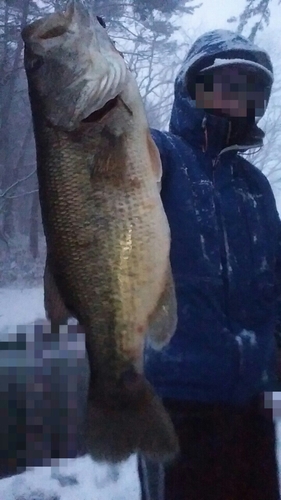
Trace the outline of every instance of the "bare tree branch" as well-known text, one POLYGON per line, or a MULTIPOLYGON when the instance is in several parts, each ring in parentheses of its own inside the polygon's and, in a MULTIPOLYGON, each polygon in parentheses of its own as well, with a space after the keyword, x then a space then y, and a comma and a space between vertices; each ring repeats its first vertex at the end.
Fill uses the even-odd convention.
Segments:
POLYGON ((30 191, 17 194, 18 195, 7 196, 8 199, 13 199, 18 198, 29 195, 33 194, 38 192, 38 189, 37 189, 30 191))
MULTIPOLYGON (((36 170, 36 167, 33 171, 23 178, 18 180, 12 184, 12 185, 7 188, 1 193, 0 194, 0 198, 4 198, 10 190, 11 190, 16 187, 20 184, 24 182, 28 179, 35 174, 36 170)), ((11 198, 13 197, 8 197, 11 198)))

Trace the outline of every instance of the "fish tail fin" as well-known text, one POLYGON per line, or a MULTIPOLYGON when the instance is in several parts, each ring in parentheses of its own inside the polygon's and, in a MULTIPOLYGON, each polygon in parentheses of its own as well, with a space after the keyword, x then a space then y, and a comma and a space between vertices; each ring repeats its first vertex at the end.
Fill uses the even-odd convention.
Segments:
POLYGON ((94 460, 101 462, 117 463, 127 459, 134 453, 140 453, 157 462, 169 462, 175 458, 179 451, 178 440, 172 423, 168 414, 164 408, 161 401, 155 394, 151 386, 142 375, 131 373, 127 379, 120 387, 116 387, 110 390, 96 381, 90 382, 86 428, 86 435, 88 451, 94 460))

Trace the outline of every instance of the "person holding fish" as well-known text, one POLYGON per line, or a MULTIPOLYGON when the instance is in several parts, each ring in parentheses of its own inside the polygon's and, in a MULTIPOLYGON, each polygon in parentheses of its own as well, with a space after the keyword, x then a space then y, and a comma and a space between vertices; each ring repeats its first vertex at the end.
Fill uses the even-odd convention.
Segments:
POLYGON ((280 221, 272 191, 266 177, 239 153, 262 146, 264 134, 257 125, 267 106, 273 81, 273 68, 268 54, 241 36, 228 31, 218 30, 203 35, 192 46, 175 82, 175 98, 168 132, 149 130, 137 85, 124 60, 108 36, 104 24, 78 0, 72 0, 64 12, 49 15, 24 28, 22 35, 25 45, 25 63, 35 134, 40 201, 47 246, 47 258, 44 280, 46 313, 54 329, 74 316, 85 333, 90 372, 85 430, 86 450, 99 462, 118 463, 138 453, 143 500, 279 500, 275 443, 275 430, 271 414, 265 411, 262 395, 267 381, 273 377, 276 345, 274 334, 277 321, 277 300, 280 293, 281 271, 280 221))
POLYGON ((167 346, 159 352, 147 347, 145 373, 170 414, 179 438, 181 453, 178 459, 166 468, 140 456, 139 463, 143 500, 280 500, 275 444, 275 431, 271 410, 265 410, 263 392, 275 373, 275 330, 281 310, 277 307, 281 281, 281 226, 272 190, 264 174, 240 155, 263 146, 264 133, 256 124, 264 114, 269 100, 273 79, 273 68, 268 54, 245 38, 229 31, 217 30, 203 35, 193 44, 175 81, 175 96, 168 133, 153 130, 153 137, 160 151, 163 168, 161 196, 171 230, 171 260, 178 306, 178 323, 176 332, 167 346))

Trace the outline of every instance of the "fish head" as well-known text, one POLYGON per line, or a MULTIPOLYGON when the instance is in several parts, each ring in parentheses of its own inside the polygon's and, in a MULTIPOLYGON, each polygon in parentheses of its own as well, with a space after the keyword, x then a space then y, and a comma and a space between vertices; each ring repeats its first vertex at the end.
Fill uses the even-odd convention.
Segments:
POLYGON ((78 127, 82 121, 94 112, 102 108, 106 103, 120 94, 127 82, 128 72, 124 59, 95 15, 85 7, 81 0, 71 0, 64 12, 56 12, 35 21, 24 28, 22 34, 25 47, 24 63, 28 81, 31 100, 37 103, 37 108, 51 125, 70 131, 78 127))

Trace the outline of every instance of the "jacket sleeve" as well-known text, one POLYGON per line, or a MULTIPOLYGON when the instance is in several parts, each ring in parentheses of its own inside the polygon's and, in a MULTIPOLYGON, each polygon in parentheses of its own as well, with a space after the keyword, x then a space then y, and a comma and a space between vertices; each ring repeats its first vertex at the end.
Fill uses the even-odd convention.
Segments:
POLYGON ((274 250, 275 256, 275 278, 277 307, 276 311, 277 313, 277 322, 275 326, 275 336, 278 348, 281 350, 281 222, 276 203, 276 200, 270 183, 266 176, 256 167, 244 159, 244 167, 250 171, 252 176, 256 172, 256 179, 257 183, 260 187, 260 191, 263 195, 265 204, 264 207, 269 219, 274 222, 270 224, 274 229, 274 234, 275 246, 274 250))
MULTIPOLYGON (((279 227, 278 244, 277 248, 276 267, 276 276, 277 296, 277 319, 275 335, 277 344, 278 350, 281 350, 281 222, 279 219, 279 227)), ((281 372, 280 375, 281 377, 281 372)))
POLYGON ((276 348, 277 346, 276 353, 276 371, 275 376, 277 377, 276 384, 273 390, 280 391, 281 389, 281 222, 279 219, 279 230, 277 251, 276 266, 276 277, 277 299, 277 319, 275 327, 275 332, 276 348))
POLYGON ((266 176, 256 167, 244 159, 244 167, 250 174, 252 179, 255 179, 256 188, 259 185, 259 192, 262 194, 264 202, 264 211, 267 216, 268 223, 273 233, 272 236, 274 240, 274 255, 275 259, 273 272, 275 284, 274 293, 275 307, 274 330, 272 333, 275 339, 275 349, 268 366, 269 381, 266 390, 281 390, 280 386, 278 389, 272 389, 275 385, 277 376, 280 384, 281 382, 281 222, 276 203, 276 200, 270 183, 266 176))

